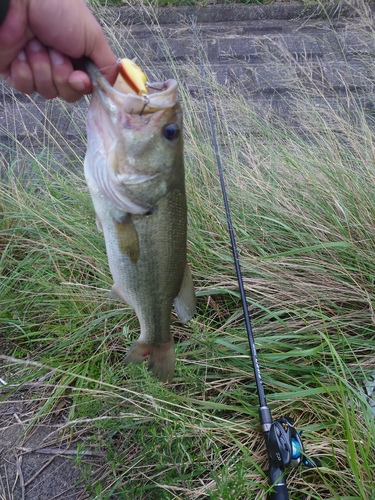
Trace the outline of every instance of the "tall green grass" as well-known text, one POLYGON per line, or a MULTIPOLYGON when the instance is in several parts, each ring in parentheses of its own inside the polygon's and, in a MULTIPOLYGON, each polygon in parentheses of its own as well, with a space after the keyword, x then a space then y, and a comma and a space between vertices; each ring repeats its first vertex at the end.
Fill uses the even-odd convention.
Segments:
MULTIPOLYGON (((13 136, 2 167, 7 179, 1 183, 0 245, 1 249, 0 337, 4 347, 0 377, 12 384, 47 380, 51 389, 40 396, 39 410, 30 416, 30 425, 51 413, 62 398, 66 401, 66 422, 61 431, 89 435, 86 448, 105 450, 107 457, 99 475, 92 476, 82 462, 90 499, 261 499, 267 493, 266 458, 258 417, 258 403, 211 139, 202 90, 193 98, 183 84, 187 77, 203 89, 199 70, 192 65, 178 66, 170 58, 169 71, 181 81, 180 93, 185 117, 187 183, 189 210, 189 256, 198 297, 197 315, 185 326, 174 317, 172 325, 177 355, 175 382, 162 386, 142 366, 123 366, 123 355, 139 333, 138 322, 129 307, 106 297, 111 284, 102 235, 97 232, 92 205, 83 177, 82 160, 85 144, 78 124, 84 120, 86 107, 67 108, 62 102, 55 102, 61 117, 73 116, 77 131, 76 150, 42 114, 43 135, 40 148, 33 151, 13 136)), ((375 212, 374 124, 355 92, 348 92, 345 106, 332 103, 311 79, 309 87, 296 82, 293 125, 272 113, 260 115, 254 103, 235 88, 228 90, 219 86, 207 67, 209 85, 234 224, 264 385, 273 416, 292 415, 303 435, 308 455, 318 456, 324 465, 319 470, 295 469, 288 474, 289 491, 292 499, 372 499, 375 495, 375 413, 362 385, 374 374, 375 356, 374 328, 375 212)), ((126 45, 108 19, 108 32, 120 57, 126 45)), ((149 61, 140 47, 139 58, 146 65, 149 61)), ((149 74, 158 76, 150 61, 149 74)), ((291 72, 297 62, 288 61, 291 72)))
POLYGON ((96 5, 113 6, 131 6, 152 7, 175 6, 197 6, 204 7, 209 5, 226 4, 233 4, 237 3, 241 4, 262 3, 271 3, 273 0, 90 0, 90 3, 96 5))

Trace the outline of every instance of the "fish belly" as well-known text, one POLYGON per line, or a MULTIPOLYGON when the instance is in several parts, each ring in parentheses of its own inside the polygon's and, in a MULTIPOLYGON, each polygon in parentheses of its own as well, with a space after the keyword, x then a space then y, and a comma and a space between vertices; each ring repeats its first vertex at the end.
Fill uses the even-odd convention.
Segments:
POLYGON ((94 206, 104 235, 110 270, 114 281, 114 288, 118 295, 134 309, 140 322, 141 333, 139 339, 130 349, 125 362, 141 363, 147 357, 149 369, 162 381, 171 380, 173 376, 175 363, 173 341, 170 329, 171 313, 174 301, 180 290, 186 266, 186 233, 187 229, 186 214, 186 198, 184 190, 173 189, 160 200, 149 215, 131 215, 122 213, 112 207, 104 197, 92 191, 94 206))

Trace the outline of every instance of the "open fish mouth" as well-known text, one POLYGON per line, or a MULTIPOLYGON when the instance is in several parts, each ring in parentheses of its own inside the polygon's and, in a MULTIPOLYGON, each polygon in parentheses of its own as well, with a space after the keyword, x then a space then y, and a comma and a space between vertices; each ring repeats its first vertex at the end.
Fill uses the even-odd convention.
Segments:
POLYGON ((170 79, 164 82, 153 82, 147 84, 147 94, 138 95, 131 90, 127 93, 122 92, 111 86, 99 70, 91 60, 87 58, 85 61, 85 68, 90 77, 93 85, 106 109, 111 112, 115 113, 120 104, 123 112, 132 115, 141 115, 154 113, 175 106, 177 102, 177 81, 170 79))

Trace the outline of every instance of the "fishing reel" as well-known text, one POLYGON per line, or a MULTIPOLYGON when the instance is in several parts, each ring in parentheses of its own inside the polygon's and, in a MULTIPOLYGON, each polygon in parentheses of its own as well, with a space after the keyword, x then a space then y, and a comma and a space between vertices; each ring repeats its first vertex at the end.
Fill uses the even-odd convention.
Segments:
POLYGON ((268 448, 270 460, 274 463, 283 468, 290 467, 297 467, 302 463, 304 466, 312 468, 321 466, 320 461, 316 459, 312 460, 307 458, 305 454, 301 436, 302 436, 302 431, 298 433, 294 426, 294 421, 288 417, 282 417, 277 420, 273 421, 270 428, 268 436, 268 448))
POLYGON ((268 472, 270 485, 272 485, 273 491, 268 498, 271 500, 285 500, 289 498, 286 485, 285 476, 285 468, 290 467, 294 468, 301 464, 310 468, 321 467, 321 462, 317 459, 309 459, 305 454, 301 436, 303 432, 298 432, 294 426, 294 421, 288 417, 282 417, 271 423, 267 437, 267 447, 269 458, 270 467, 268 472))

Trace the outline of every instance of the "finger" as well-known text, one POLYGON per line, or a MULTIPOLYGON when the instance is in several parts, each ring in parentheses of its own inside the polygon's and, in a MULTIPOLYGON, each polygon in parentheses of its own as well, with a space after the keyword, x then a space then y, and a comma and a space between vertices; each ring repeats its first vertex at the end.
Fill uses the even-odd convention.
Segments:
POLYGON ((12 0, 9 4, 8 12, 0 30, 0 46, 1 50, 0 65, 0 73, 7 73, 10 71, 10 67, 13 61, 22 50, 30 39, 34 36, 29 27, 27 21, 28 2, 22 1, 12 0))
POLYGON ((88 75, 79 71, 74 71, 71 60, 61 53, 52 49, 49 49, 49 55, 51 63, 52 75, 53 81, 58 93, 58 95, 68 102, 74 102, 80 99, 84 93, 89 93, 93 90, 88 75))
POLYGON ((93 15, 85 4, 84 0, 64 0, 64 2, 54 2, 42 0, 34 0, 33 9, 29 10, 29 19, 31 28, 38 37, 42 43, 55 49, 74 59, 80 59, 84 56, 90 57, 112 85, 117 75, 117 62, 101 28, 93 15), (47 19, 51 19, 50 23, 43 22, 47 19), (65 33, 71 34, 68 38, 65 33))
POLYGON ((47 99, 51 99, 57 96, 58 92, 53 81, 51 63, 46 47, 42 45, 38 39, 34 37, 27 45, 25 50, 26 52, 27 59, 32 71, 35 90, 41 95, 47 99))
POLYGON ((83 94, 86 94, 91 93, 93 89, 92 86, 90 78, 86 72, 78 70, 72 73, 69 78, 69 82, 72 87, 83 94))
POLYGON ((85 55, 92 59, 103 75, 104 75, 111 85, 114 85, 118 72, 118 64, 116 59, 105 38, 104 34, 98 25, 96 30, 93 28, 88 34, 86 41, 86 50, 85 55))
POLYGON ((35 92, 33 76, 31 68, 27 60, 26 53, 22 50, 15 59, 11 63, 8 75, 5 78, 8 84, 17 90, 25 94, 31 94, 35 92))

